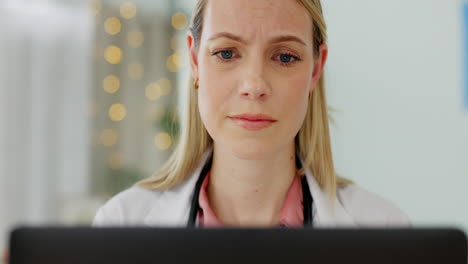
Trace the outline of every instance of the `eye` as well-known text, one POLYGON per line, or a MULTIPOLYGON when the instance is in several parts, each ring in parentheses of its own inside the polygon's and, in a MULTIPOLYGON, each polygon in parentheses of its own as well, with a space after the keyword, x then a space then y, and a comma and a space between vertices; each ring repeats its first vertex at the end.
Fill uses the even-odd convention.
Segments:
POLYGON ((291 61, 291 59, 292 59, 294 58, 290 55, 286 54, 282 54, 281 56, 280 54, 280 61, 284 63, 287 63, 291 61))
POLYGON ((220 52, 221 55, 223 59, 231 59, 233 55, 232 52, 232 50, 224 50, 220 52))
POLYGON ((224 49, 226 50, 221 50, 213 53, 212 55, 217 57, 220 61, 224 62, 228 62, 232 60, 234 56, 235 53, 230 49, 224 49))
POLYGON ((297 56, 287 53, 282 53, 274 57, 277 58, 279 57, 279 60, 278 60, 280 64, 287 67, 291 66, 296 63, 302 60, 297 56))

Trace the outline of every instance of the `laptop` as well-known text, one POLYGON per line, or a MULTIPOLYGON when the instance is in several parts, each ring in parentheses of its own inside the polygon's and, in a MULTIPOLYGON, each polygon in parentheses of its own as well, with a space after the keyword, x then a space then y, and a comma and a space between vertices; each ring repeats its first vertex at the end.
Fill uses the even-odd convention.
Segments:
POLYGON ((433 264, 467 264, 467 236, 460 230, 447 228, 447 229, 414 228, 408 229, 293 229, 281 228, 271 229, 201 228, 165 228, 131 227, 118 228, 110 227, 101 228, 85 227, 23 227, 13 230, 10 236, 10 264, 35 264, 39 263, 56 264, 100 264, 107 263, 118 264, 193 263, 216 264, 224 263, 249 264, 266 263, 270 264, 301 263, 357 263, 361 264, 372 263, 412 264, 416 263, 433 264))

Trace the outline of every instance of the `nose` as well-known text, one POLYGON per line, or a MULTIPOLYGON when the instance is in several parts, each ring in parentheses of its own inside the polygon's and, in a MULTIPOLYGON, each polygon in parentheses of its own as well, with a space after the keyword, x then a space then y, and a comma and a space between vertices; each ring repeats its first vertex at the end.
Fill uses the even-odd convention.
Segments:
POLYGON ((263 66, 261 61, 257 60, 244 68, 245 76, 241 82, 241 86, 239 92, 242 98, 250 100, 265 100, 271 92, 267 81, 265 77, 264 70, 263 66))

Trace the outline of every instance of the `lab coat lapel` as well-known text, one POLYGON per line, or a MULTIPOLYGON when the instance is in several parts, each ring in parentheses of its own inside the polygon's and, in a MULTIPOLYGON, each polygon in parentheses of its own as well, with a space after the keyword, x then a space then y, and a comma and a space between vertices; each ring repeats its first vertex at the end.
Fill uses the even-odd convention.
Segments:
MULTIPOLYGON (((306 176, 311 194, 313 198, 313 204, 312 208, 314 216, 313 223, 314 227, 337 227, 341 226, 346 227, 352 227, 356 226, 350 215, 346 212, 344 208, 337 198, 332 206, 329 200, 329 194, 321 188, 310 170, 311 169, 306 169, 306 176)), ((304 163, 301 157, 302 164, 304 163)))
POLYGON ((145 224, 149 226, 177 226, 184 227, 187 225, 191 203, 195 188, 196 183, 204 166, 212 152, 212 147, 209 147, 203 154, 198 166, 194 171, 184 182, 169 190, 164 191, 156 204, 145 218, 145 224))

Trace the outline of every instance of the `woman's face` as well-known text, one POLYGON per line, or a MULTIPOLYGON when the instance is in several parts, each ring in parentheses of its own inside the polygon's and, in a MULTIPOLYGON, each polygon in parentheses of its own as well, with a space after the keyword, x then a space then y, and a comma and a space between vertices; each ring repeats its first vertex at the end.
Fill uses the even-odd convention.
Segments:
POLYGON ((204 13, 203 30, 199 50, 195 50, 192 37, 188 37, 193 78, 199 79, 199 109, 202 120, 208 132, 217 146, 235 153, 239 158, 250 159, 258 159, 290 147, 302 125, 307 110, 308 98, 319 78, 328 53, 325 45, 320 46, 321 56, 314 61, 313 46, 313 29, 311 17, 305 8, 294 0, 208 0, 204 13), (276 121, 266 128, 254 130, 240 126, 238 121, 229 117, 245 113, 264 114, 271 116, 276 121))

